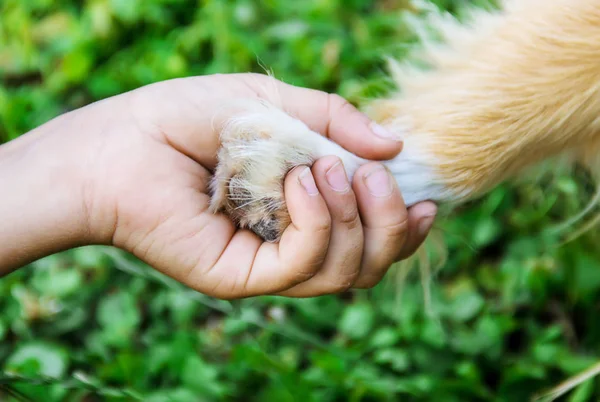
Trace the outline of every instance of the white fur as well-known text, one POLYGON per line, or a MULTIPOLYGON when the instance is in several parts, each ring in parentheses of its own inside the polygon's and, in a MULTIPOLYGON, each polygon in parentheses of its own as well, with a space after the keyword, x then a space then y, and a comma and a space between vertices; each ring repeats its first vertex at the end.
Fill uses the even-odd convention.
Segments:
MULTIPOLYGON (((383 163, 389 169, 397 182, 402 193, 406 205, 410 206, 424 200, 449 201, 459 198, 441 184, 441 179, 436 176, 431 166, 435 166, 434 159, 415 141, 414 136, 406 138, 403 151, 396 157, 383 163)), ((358 167, 369 161, 357 157, 336 144, 320 136, 316 137, 312 135, 302 138, 303 145, 308 145, 308 141, 313 143, 309 146, 317 148, 314 154, 317 158, 329 155, 335 155, 341 159, 346 169, 347 175, 351 180, 358 167)))
POLYGON ((399 187, 407 207, 422 201, 428 200, 443 201, 451 201, 459 198, 448 189, 441 183, 441 179, 437 177, 431 166, 435 166, 435 159, 431 156, 416 143, 407 139, 403 150, 398 156, 391 160, 384 163, 392 173, 399 187))
POLYGON ((349 180, 351 181, 357 169, 367 161, 349 152, 337 144, 322 136, 315 133, 317 135, 312 135, 304 137, 302 141, 307 141, 314 150, 313 156, 317 159, 326 156, 333 155, 340 158, 345 168, 349 180))
MULTIPOLYGON (((220 165, 212 185, 213 189, 213 209, 217 210, 227 196, 223 186, 233 185, 247 189, 247 202, 256 206, 265 205, 265 211, 269 211, 280 206, 270 204, 283 202, 281 181, 272 179, 283 177, 287 171, 295 166, 305 164, 309 165, 321 157, 333 155, 341 159, 350 181, 359 167, 369 161, 357 156, 325 137, 311 130, 301 121, 292 117, 268 102, 240 102, 235 106, 245 111, 228 120, 221 132, 223 146, 220 156, 220 165), (241 166, 243 174, 232 179, 229 167, 235 165, 241 166), (256 201, 270 199, 269 204, 256 201)), ((416 136, 404 135, 398 132, 398 127, 405 127, 402 131, 406 134, 411 128, 396 121, 394 125, 395 131, 405 142, 403 151, 395 158, 383 163, 391 172, 398 183, 406 204, 410 206, 422 200, 452 200, 456 198, 441 184, 441 180, 435 175, 431 166, 435 166, 434 160, 419 143, 416 136)))
MULTIPOLYGON (((389 169, 398 184, 406 205, 410 206, 424 200, 451 201, 459 198, 443 185, 440 178, 436 176, 432 168, 435 164, 435 158, 427 153, 423 146, 420 146, 416 136, 403 135, 396 130, 395 134, 404 141, 404 148, 400 154, 391 160, 384 161, 384 165, 389 169)), ((309 135, 302 138, 303 145, 315 149, 314 155, 318 158, 329 155, 335 155, 341 159, 345 167, 348 176, 351 180, 357 169, 368 161, 357 157, 340 146, 320 136, 309 135)), ((402 125, 397 122, 393 127, 397 128, 402 125)))

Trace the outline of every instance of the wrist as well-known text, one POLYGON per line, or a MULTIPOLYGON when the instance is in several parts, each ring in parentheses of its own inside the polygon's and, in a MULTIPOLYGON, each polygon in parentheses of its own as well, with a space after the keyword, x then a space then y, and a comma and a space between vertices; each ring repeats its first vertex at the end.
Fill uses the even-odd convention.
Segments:
POLYGON ((44 256, 70 248, 88 244, 92 241, 85 199, 85 166, 78 162, 77 150, 69 140, 69 123, 73 118, 72 113, 60 117, 11 142, 0 146, 0 185, 2 195, 0 204, 0 276, 44 256))

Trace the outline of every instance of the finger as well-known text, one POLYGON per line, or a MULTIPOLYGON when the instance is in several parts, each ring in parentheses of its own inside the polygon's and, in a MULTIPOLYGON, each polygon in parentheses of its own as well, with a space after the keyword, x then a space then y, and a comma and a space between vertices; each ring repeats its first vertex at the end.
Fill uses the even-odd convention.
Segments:
POLYGON ((389 268, 397 259, 407 240, 409 215, 398 187, 395 181, 387 169, 379 163, 373 162, 362 166, 357 171, 354 178, 354 188, 364 229, 365 242, 360 275, 353 287, 365 288, 374 286, 381 280, 389 268))
POLYGON ((355 198, 340 158, 332 156, 319 159, 313 166, 312 170, 318 187, 328 206, 332 221, 332 227, 328 251, 323 266, 315 276, 281 293, 281 295, 296 297, 308 297, 341 292, 350 288, 360 273, 360 265, 363 249, 363 233, 355 198))
POLYGON ((408 211, 408 230, 407 239, 398 257, 398 260, 402 260, 407 258, 414 254, 424 241, 434 223, 437 212, 437 207, 432 201, 425 201, 412 206, 408 211))
POLYGON ((346 149, 366 159, 389 159, 401 152, 402 144, 397 135, 372 122, 367 116, 339 96, 320 91, 292 86, 268 76, 259 74, 230 74, 182 78, 149 85, 120 96, 124 104, 122 109, 132 115, 136 124, 146 132, 154 133, 159 141, 166 141, 169 145, 208 168, 213 168, 216 163, 216 152, 220 143, 218 134, 222 122, 215 117, 231 112, 227 106, 242 99, 265 99, 280 107, 292 116, 301 120, 313 130, 327 136, 346 149), (165 98, 168 102, 156 102, 165 98))
POLYGON ((402 150, 402 142, 398 135, 375 123, 341 96, 321 91, 293 86, 263 75, 243 75, 250 85, 255 87, 260 97, 274 101, 274 92, 281 101, 281 108, 292 116, 301 120, 313 130, 328 137, 346 149, 364 158, 375 160, 391 159, 402 150), (270 90, 274 85, 276 90, 270 90))
POLYGON ((212 270, 218 273, 220 280, 217 287, 211 290, 211 294, 221 298, 244 297, 281 292, 309 279, 315 275, 321 267, 327 253, 331 228, 331 218, 326 204, 318 189, 310 169, 301 165, 290 172, 285 181, 285 197, 292 222, 284 232, 279 244, 261 243, 257 236, 247 231, 238 231, 212 270))

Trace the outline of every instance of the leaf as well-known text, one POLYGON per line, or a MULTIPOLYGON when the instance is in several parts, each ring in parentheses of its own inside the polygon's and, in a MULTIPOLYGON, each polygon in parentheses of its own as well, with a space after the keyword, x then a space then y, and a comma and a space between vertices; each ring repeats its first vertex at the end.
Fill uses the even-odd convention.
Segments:
POLYGON ((369 346, 372 348, 379 348, 392 346, 398 342, 400 338, 400 331, 392 327, 384 327, 379 329, 370 337, 369 342, 369 346))
POLYGON ((534 345, 532 349, 533 355, 536 360, 541 363, 548 365, 553 365, 556 361, 558 356, 561 354, 562 348, 560 345, 554 343, 546 342, 541 342, 534 345))
POLYGON ((207 396, 214 396, 214 397, 222 395, 224 390, 218 379, 218 371, 216 367, 203 361, 198 355, 190 355, 183 363, 182 381, 190 388, 207 396))
POLYGON ((142 9, 142 5, 140 4, 140 0, 109 0, 109 3, 115 16, 120 19, 126 22, 131 23, 135 22, 135 20, 139 19, 141 15, 140 10, 142 9))
POLYGON ((421 338, 424 342, 433 347, 440 348, 444 346, 447 342, 445 330, 441 326, 439 322, 432 320, 427 320, 423 325, 421 333, 421 338))
POLYGON ((598 269, 598 257, 591 256, 586 253, 581 253, 576 255, 575 276, 575 289, 577 294, 581 296, 587 295, 600 289, 600 269, 598 269))
POLYGON ((481 295, 472 289, 471 291, 465 291, 458 294, 447 308, 447 315, 456 321, 461 322, 467 321, 475 317, 480 312, 486 302, 481 295))
POLYGON ((395 348, 391 348, 387 349, 382 349, 376 352, 374 356, 377 363, 384 364, 389 364, 395 371, 402 372, 407 370, 409 366, 410 362, 409 357, 406 351, 401 349, 395 348))
POLYGON ((373 308, 368 303, 360 302, 347 307, 344 311, 339 323, 339 330, 345 335, 352 339, 362 339, 370 332, 373 326, 375 318, 375 314, 373 308))
POLYGON ((591 400, 594 389, 594 383, 593 379, 591 379, 586 381, 579 385, 568 399, 568 402, 585 402, 591 400))
POLYGON ((132 295, 121 290, 120 292, 106 296, 100 303, 97 314, 98 321, 103 328, 103 339, 110 345, 125 345, 129 343, 140 322, 140 314, 136 305, 136 301, 132 295))
POLYGON ((183 388, 177 388, 175 389, 164 389, 153 393, 144 398, 144 401, 149 402, 188 402, 192 401, 197 402, 207 402, 211 400, 207 398, 206 399, 199 396, 196 393, 189 389, 183 388))
POLYGON ((484 247, 488 245, 494 241, 499 235, 501 233, 502 227, 498 221, 490 217, 482 220, 474 227, 472 237, 473 241, 477 247, 484 247))
POLYGON ((69 361, 68 355, 63 348, 50 343, 40 342, 31 342, 18 347, 13 354, 10 355, 5 366, 5 370, 23 374, 60 378, 65 374, 68 367, 69 361))
POLYGON ((70 268, 57 269, 53 269, 45 271, 36 272, 36 276, 34 277, 32 282, 38 291, 45 294, 57 297, 67 297, 81 290, 81 287, 83 276, 80 270, 69 267, 70 268))
POLYGON ((79 266, 86 267, 100 267, 104 265, 107 261, 107 257, 103 247, 95 246, 88 246, 86 247, 82 247, 72 250, 72 252, 74 259, 79 266))

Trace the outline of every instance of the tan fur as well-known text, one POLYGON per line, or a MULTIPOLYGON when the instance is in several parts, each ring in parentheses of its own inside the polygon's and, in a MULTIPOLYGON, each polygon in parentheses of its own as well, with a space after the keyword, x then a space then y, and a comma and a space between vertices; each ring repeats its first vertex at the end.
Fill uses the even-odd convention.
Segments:
POLYGON ((600 2, 593 0, 523 0, 506 6, 505 12, 493 14, 475 13, 470 28, 447 19, 443 23, 443 31, 448 46, 428 46, 422 56, 433 68, 433 72, 400 71, 396 73, 402 92, 393 99, 371 105, 371 113, 391 129, 403 132, 408 121, 409 132, 427 147, 432 158, 430 162, 442 178, 443 183, 453 189, 455 193, 467 196, 483 192, 530 165, 562 152, 583 150, 586 154, 595 153, 600 112, 600 2))
MULTIPOLYGON (((372 102, 367 109, 370 115, 405 140, 405 147, 401 155, 387 163, 410 204, 425 199, 460 202, 480 194, 531 165, 559 154, 568 154, 583 160, 592 168, 600 167, 600 55, 600 0, 518 0, 505 4, 501 12, 474 11, 469 22, 460 24, 448 15, 431 14, 430 23, 438 29, 443 39, 441 43, 424 38, 424 49, 410 60, 428 64, 430 69, 417 69, 411 64, 393 64, 392 73, 401 90, 389 98, 372 102)), ((286 171, 299 164, 310 164, 316 158, 329 152, 343 158, 350 177, 361 162, 350 157, 346 151, 332 148, 300 122, 271 107, 266 109, 243 115, 224 131, 223 149, 219 152, 219 165, 214 183, 213 210, 226 210, 241 226, 252 228, 265 219, 277 218, 275 241, 288 222, 281 184, 286 171), (229 185, 233 182, 245 191, 249 203, 242 209, 231 200, 240 195, 229 185), (276 201, 264 203, 267 198, 276 201)))

